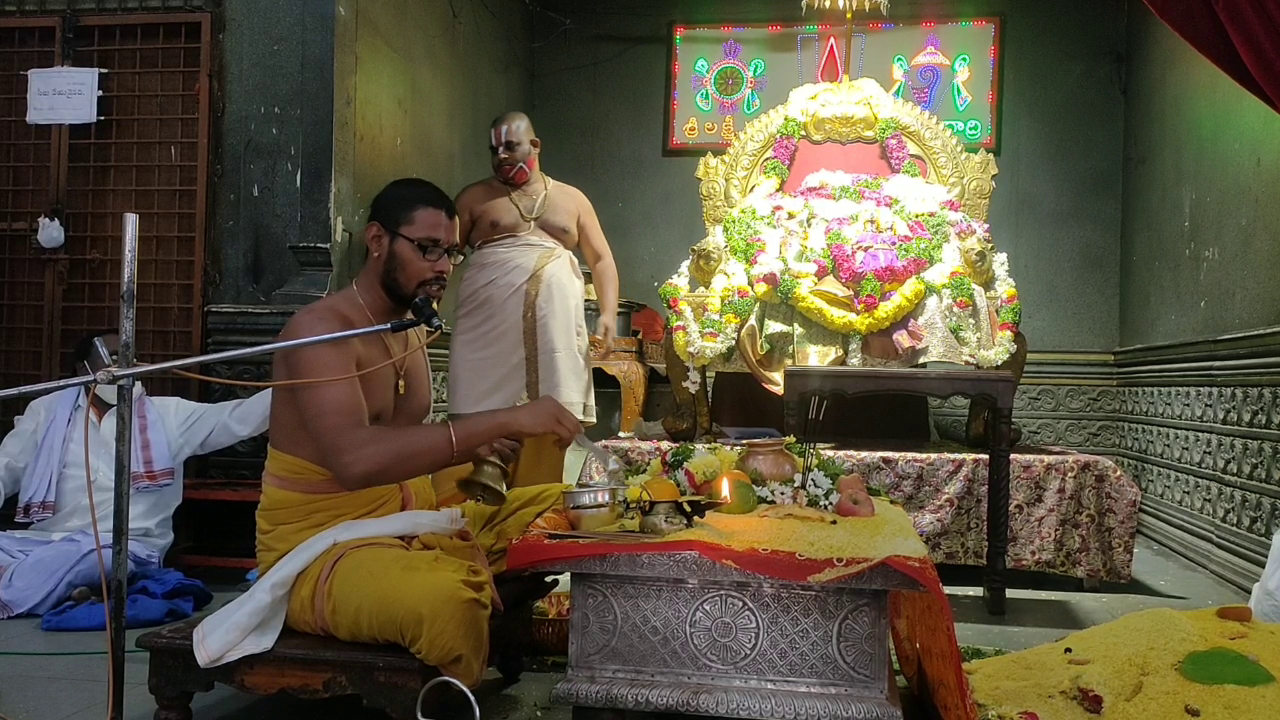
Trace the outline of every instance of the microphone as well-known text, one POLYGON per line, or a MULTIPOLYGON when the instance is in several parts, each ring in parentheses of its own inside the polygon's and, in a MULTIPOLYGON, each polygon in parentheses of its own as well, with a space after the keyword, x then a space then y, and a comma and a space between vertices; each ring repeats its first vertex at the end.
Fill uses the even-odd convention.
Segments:
POLYGON ((410 309, 411 314, 423 325, 428 329, 434 332, 443 331, 445 327, 433 302, 428 296, 420 296, 412 302, 410 309))

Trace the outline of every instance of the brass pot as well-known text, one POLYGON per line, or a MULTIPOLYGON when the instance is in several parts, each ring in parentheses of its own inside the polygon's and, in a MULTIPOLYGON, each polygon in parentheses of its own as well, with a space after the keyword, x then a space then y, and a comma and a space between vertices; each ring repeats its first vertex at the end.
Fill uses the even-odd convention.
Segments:
POLYGON ((745 451, 738 460, 737 467, 754 480, 766 483, 790 481, 800 470, 799 459, 785 448, 786 440, 779 438, 744 440, 745 451))

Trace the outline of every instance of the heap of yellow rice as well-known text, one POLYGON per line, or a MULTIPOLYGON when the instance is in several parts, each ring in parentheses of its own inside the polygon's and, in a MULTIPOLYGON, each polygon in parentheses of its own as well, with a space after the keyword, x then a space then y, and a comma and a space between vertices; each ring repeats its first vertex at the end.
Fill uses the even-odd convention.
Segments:
POLYGON ((875 498, 875 516, 862 518, 842 517, 821 511, 798 509, 792 512, 805 513, 794 517, 768 517, 786 506, 763 506, 748 514, 709 513, 690 529, 666 536, 665 541, 698 541, 739 550, 762 550, 791 553, 814 559, 852 559, 877 560, 892 556, 925 557, 929 554, 905 510, 875 498))
POLYGON ((1280 676, 1280 625, 1219 619, 1213 609, 1184 612, 1164 608, 1132 613, 1114 621, 1070 635, 1059 642, 966 665, 975 702, 991 717, 1037 717, 1041 720, 1092 720, 1100 715, 1089 712, 1079 700, 1081 689, 1098 695, 1103 703, 1100 716, 1109 720, 1180 720, 1197 717, 1224 720, 1261 720, 1280 717, 1280 682, 1256 687, 1198 684, 1183 678, 1177 667, 1189 653, 1223 646, 1250 657, 1273 674, 1280 676))

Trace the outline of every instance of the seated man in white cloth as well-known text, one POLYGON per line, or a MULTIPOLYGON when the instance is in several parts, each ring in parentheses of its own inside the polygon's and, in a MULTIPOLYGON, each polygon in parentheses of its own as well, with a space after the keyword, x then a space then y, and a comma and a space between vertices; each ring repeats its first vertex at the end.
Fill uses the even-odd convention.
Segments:
MULTIPOLYGON (((464 188, 457 200, 461 237, 474 249, 460 285, 454 331, 450 341, 449 412, 455 417, 504 408, 550 394, 585 424, 595 423, 595 406, 584 314, 584 281, 574 250, 579 249, 591 271, 600 306, 600 319, 596 331, 606 347, 612 347, 618 302, 618 277, 613 257, 593 207, 582 191, 548 177, 539 167, 541 144, 527 115, 510 111, 492 122, 489 137, 494 175, 464 188)), ((526 440, 511 485, 518 486, 541 482, 560 482, 565 454, 548 437, 526 440)))
MULTIPOLYGON (((87 481, 91 480, 104 559, 110 563, 115 458, 116 386, 96 386, 91 396, 84 387, 65 389, 33 400, 0 445, 0 501, 18 493, 17 522, 30 524, 29 529, 0 533, 0 619, 22 615, 42 615, 60 605, 78 587, 100 587, 87 481), (87 477, 85 458, 86 429, 91 476, 87 477)), ((135 383, 129 538, 130 570, 159 565, 173 540, 172 517, 183 496, 183 462, 191 457, 218 450, 263 433, 268 425, 271 391, 261 392, 249 398, 215 404, 205 404, 172 397, 147 396, 140 380, 135 383)), ((120 340, 111 330, 82 340, 73 351, 77 373, 85 374, 101 368, 92 340, 99 336, 113 359, 120 340)))

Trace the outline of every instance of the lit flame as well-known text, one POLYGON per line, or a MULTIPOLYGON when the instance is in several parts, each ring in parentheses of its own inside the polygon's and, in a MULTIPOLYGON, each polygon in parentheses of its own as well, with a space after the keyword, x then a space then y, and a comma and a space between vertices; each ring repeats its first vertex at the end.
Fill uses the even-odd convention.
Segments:
POLYGON ((728 477, 723 477, 721 485, 721 500, 727 503, 730 499, 730 482, 728 477))

